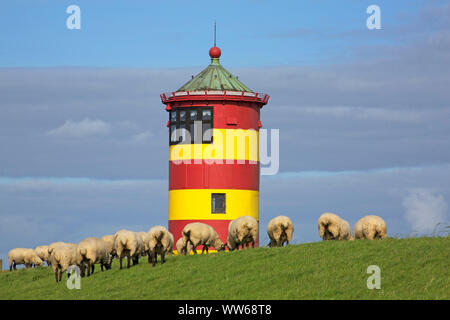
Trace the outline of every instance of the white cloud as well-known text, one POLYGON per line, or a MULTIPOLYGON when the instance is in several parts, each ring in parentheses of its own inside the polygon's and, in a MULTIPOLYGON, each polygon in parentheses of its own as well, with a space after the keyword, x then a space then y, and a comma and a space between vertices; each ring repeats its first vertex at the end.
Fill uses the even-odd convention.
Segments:
POLYGON ((435 228, 437 224, 446 222, 448 205, 442 195, 433 193, 430 189, 415 189, 409 191, 408 195, 403 200, 403 205, 406 209, 405 216, 406 219, 413 229, 421 233, 429 233, 435 228))
POLYGON ((90 118, 86 118, 79 122, 75 122, 71 120, 68 120, 61 126, 48 132, 49 135, 59 137, 67 137, 76 138, 92 136, 99 135, 108 135, 111 130, 111 126, 107 123, 103 121, 99 120, 91 120, 90 118))
POLYGON ((150 138, 154 136, 154 135, 151 131, 147 130, 147 131, 142 132, 134 135, 131 137, 132 141, 136 143, 140 143, 148 141, 150 138))

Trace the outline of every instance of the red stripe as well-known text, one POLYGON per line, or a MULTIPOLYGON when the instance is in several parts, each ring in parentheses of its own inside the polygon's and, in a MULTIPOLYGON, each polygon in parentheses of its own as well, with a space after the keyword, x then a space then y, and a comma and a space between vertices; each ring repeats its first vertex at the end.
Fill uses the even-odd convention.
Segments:
POLYGON ((214 106, 213 115, 213 127, 220 129, 250 129, 259 130, 259 125, 258 121, 260 120, 260 108, 255 106, 248 106, 244 103, 240 105, 233 104, 217 105, 214 106))
POLYGON ((193 163, 189 164, 185 163, 175 163, 169 160, 169 190, 184 189, 229 189, 250 190, 259 191, 259 177, 260 179, 259 163, 251 163, 247 161, 243 164, 236 163, 232 164, 222 163, 224 164, 209 164, 202 160, 192 160, 191 162, 197 161, 202 163, 197 164, 193 163))
MULTIPOLYGON (((190 223, 195 222, 199 222, 207 224, 214 228, 217 233, 224 244, 226 244, 227 239, 228 235, 228 227, 231 220, 169 220, 168 224, 169 228, 169 231, 173 234, 174 238, 174 245, 173 249, 176 250, 176 243, 178 239, 182 237, 182 231, 185 226, 190 223)), ((259 234, 258 238, 255 244, 255 248, 259 246, 259 234)), ((197 247, 197 249, 201 250, 202 246, 197 247)), ((213 247, 208 249, 214 249, 213 247)))

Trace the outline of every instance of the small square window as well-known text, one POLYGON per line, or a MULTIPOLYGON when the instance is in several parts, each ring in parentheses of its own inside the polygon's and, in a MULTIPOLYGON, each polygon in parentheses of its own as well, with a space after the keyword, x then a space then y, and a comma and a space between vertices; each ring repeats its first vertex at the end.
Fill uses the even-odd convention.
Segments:
POLYGON ((197 120, 197 110, 191 110, 190 113, 190 120, 193 121, 197 120))
POLYGON ((213 131, 211 127, 211 123, 203 123, 202 126, 202 132, 203 142, 212 142, 212 139, 213 131))
POLYGON ((186 111, 182 110, 184 111, 180 111, 180 121, 185 121, 186 119, 186 111))
POLYGON ((226 213, 226 194, 224 193, 212 193, 211 196, 211 203, 212 213, 226 213))
POLYGON ((171 111, 170 114, 170 121, 173 123, 177 122, 176 121, 176 115, 177 115, 175 110, 173 111, 171 111))
POLYGON ((202 117, 203 120, 211 120, 212 115, 212 111, 210 110, 203 110, 202 117))

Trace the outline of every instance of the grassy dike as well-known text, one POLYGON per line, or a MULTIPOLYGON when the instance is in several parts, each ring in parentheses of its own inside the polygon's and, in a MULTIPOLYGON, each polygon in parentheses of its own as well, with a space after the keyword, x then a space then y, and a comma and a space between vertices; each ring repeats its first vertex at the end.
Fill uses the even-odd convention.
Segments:
POLYGON ((98 266, 94 275, 89 278, 82 278, 80 291, 67 289, 64 277, 62 282, 57 284, 50 268, 45 267, 27 270, 23 269, 13 272, 1 272, 0 277, 0 299, 196 299, 450 299, 450 237, 438 238, 387 239, 380 241, 330 241, 293 245, 283 248, 262 248, 194 256, 171 256, 163 266, 159 264, 153 268, 147 262, 145 257, 141 259, 140 264, 129 269, 119 270, 118 261, 114 262, 112 270, 101 272, 98 266), (366 272, 368 265, 378 265, 381 270, 381 290, 369 290, 366 285, 367 279, 370 275, 366 272))

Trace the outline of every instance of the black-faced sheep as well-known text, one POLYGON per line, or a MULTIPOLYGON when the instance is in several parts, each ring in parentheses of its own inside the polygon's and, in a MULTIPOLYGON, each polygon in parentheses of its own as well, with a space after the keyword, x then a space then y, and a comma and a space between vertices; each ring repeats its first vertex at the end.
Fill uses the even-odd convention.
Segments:
POLYGON ((210 226, 203 223, 195 222, 186 225, 182 230, 183 242, 183 248, 187 251, 187 244, 190 243, 195 254, 197 254, 196 247, 203 244, 202 255, 205 250, 208 254, 208 247, 213 246, 217 251, 221 251, 225 250, 225 246, 216 231, 210 226))
POLYGON ((89 277, 91 273, 94 273, 94 267, 96 263, 100 263, 102 272, 105 267, 108 271, 111 267, 111 263, 112 259, 107 249, 106 243, 101 239, 93 237, 89 237, 81 241, 77 246, 77 264, 81 266, 81 276, 84 276, 85 272, 85 264, 87 264, 87 276, 89 277))
POLYGON ((157 262, 157 255, 159 254, 161 257, 161 264, 165 263, 165 255, 168 250, 170 250, 170 247, 173 246, 173 236, 172 240, 169 232, 165 227, 161 226, 154 226, 148 231, 149 237, 148 244, 149 252, 149 256, 148 261, 152 263, 152 266, 155 266, 157 262))
POLYGON ((122 260, 126 255, 127 259, 127 268, 130 268, 130 263, 133 259, 133 265, 137 264, 142 250, 143 244, 141 239, 136 232, 125 230, 119 230, 114 237, 114 246, 115 250, 120 262, 120 269, 122 269, 122 260))
POLYGON ((255 243, 257 239, 258 233, 258 224, 257 220, 252 217, 248 216, 242 216, 234 220, 229 223, 227 242, 227 246, 230 251, 237 249, 239 249, 239 245, 241 245, 243 249, 247 243, 247 248, 252 242, 252 247, 255 248, 255 243))
POLYGON ((320 237, 324 240, 352 240, 352 237, 349 223, 345 220, 341 218, 337 215, 332 213, 324 213, 319 217, 318 222, 318 228, 320 237))
POLYGON ((292 222, 290 218, 286 216, 278 216, 270 220, 268 224, 267 231, 269 238, 270 238, 269 247, 278 247, 282 246, 286 243, 287 246, 292 239, 292 235, 294 231, 294 227, 292 222))
POLYGON ((382 239, 386 238, 387 234, 386 229, 386 224, 384 220, 380 217, 375 215, 369 215, 362 218, 355 224, 354 231, 354 235, 355 239, 367 239, 371 240, 376 239, 382 239))
POLYGON ((15 270, 17 265, 24 264, 27 269, 32 267, 33 265, 38 266, 43 266, 43 261, 36 253, 33 249, 25 248, 16 248, 9 251, 8 256, 10 267, 10 271, 15 270))

